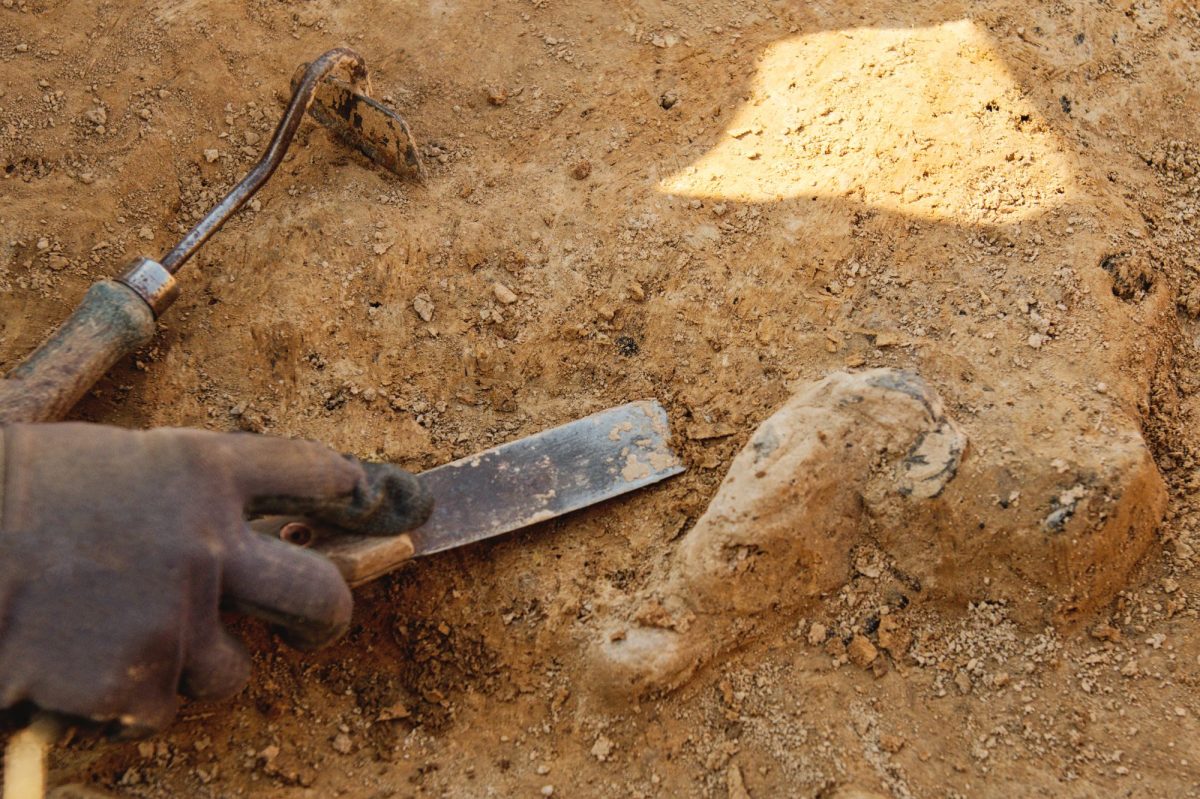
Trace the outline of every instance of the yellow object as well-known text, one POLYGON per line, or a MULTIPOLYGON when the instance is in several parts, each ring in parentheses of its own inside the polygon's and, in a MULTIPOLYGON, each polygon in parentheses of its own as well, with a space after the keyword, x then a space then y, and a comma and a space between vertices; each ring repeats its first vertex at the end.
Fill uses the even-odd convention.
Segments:
POLYGON ((4 776, 3 799, 43 799, 46 793, 47 755, 50 747, 60 734, 61 724, 55 717, 41 712, 30 725, 10 738, 4 756, 4 776))

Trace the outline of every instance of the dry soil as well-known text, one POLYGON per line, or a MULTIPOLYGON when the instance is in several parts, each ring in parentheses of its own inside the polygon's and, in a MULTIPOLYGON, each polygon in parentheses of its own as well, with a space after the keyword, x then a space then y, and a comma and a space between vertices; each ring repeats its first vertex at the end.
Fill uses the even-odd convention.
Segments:
MULTIPOLYGON (((51 778, 127 797, 342 796, 796 797, 1200 796, 1200 574, 1196 573, 1200 277, 1195 235, 1200 197, 1200 12, 1182 0, 683 2, 162 0, 148 3, 0 0, 0 369, 11 367, 66 315, 91 281, 116 273, 130 256, 160 254, 253 163, 273 127, 296 65, 337 44, 356 47, 373 67, 375 92, 405 114, 422 144, 430 174, 423 185, 386 176, 309 123, 271 184, 181 274, 184 294, 151 347, 115 370, 75 412, 78 418, 129 426, 184 425, 318 438, 346 451, 419 469, 631 399, 657 397, 668 407, 689 472, 659 487, 517 535, 431 558, 358 592, 354 631, 330 650, 298 655, 253 621, 236 622, 256 656, 253 683, 232 702, 185 705, 176 725, 148 742, 106 743, 81 735, 54 753, 51 778), (867 366, 913 369, 935 388, 972 443, 962 464, 997 477, 986 524, 1067 507, 1028 488, 1101 468, 1114 440, 1144 441, 1170 492, 1130 552, 1081 594, 1056 594, 1053 557, 1013 595, 1015 572, 964 533, 955 567, 928 589, 885 547, 858 551, 852 580, 809 607, 755 621, 756 632, 669 694, 621 704, 596 697, 589 655, 614 614, 661 579, 740 448, 801 382, 867 366)), ((1072 508, 1093 482, 1056 485, 1072 508)), ((1069 546, 1032 527, 1029 546, 1069 546)))

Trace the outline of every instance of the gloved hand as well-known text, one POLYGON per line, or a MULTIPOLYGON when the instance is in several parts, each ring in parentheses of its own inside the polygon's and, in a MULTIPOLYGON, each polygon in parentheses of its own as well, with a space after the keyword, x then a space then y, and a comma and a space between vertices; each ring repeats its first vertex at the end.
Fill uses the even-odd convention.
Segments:
POLYGON ((390 505, 392 533, 421 523, 431 508, 412 477, 389 467, 383 469, 389 501, 380 501, 379 472, 318 444, 251 435, 168 429, 140 432, 80 423, 0 426, 0 709, 28 701, 43 709, 98 721, 115 721, 134 734, 161 728, 175 715, 178 691, 196 698, 217 699, 235 694, 248 679, 249 656, 220 622, 219 602, 279 624, 290 644, 305 648, 323 645, 345 632, 351 616, 352 596, 336 569, 318 554, 249 532, 242 515, 249 505, 259 512, 309 511, 347 521, 346 508, 359 508, 377 529, 379 505, 390 505))

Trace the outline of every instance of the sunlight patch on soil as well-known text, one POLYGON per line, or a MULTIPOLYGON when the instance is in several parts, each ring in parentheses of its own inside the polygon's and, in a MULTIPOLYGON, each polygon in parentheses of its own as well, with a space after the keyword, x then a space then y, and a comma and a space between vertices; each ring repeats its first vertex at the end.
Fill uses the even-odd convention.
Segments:
POLYGON ((749 96, 715 146, 697 162, 659 184, 664 193, 766 203, 799 197, 844 197, 914 216, 965 223, 1013 222, 1043 213, 1067 200, 1075 181, 1072 160, 1058 137, 1022 92, 985 36, 970 21, 960 21, 916 29, 850 29, 817 33, 776 42, 764 53, 749 96))

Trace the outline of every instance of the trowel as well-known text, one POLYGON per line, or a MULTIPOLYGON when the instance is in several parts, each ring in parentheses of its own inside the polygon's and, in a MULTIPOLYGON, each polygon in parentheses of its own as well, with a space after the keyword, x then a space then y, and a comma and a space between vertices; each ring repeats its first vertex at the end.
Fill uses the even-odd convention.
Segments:
POLYGON ((452 549, 546 521, 661 481, 685 470, 680 460, 670 449, 667 413, 657 401, 639 401, 612 408, 563 425, 474 454, 417 475, 418 480, 434 499, 432 514, 423 525, 401 535, 385 537, 352 535, 296 517, 268 517, 250 523, 256 531, 315 549, 335 563, 350 586, 358 586, 393 571, 411 559, 452 549))

